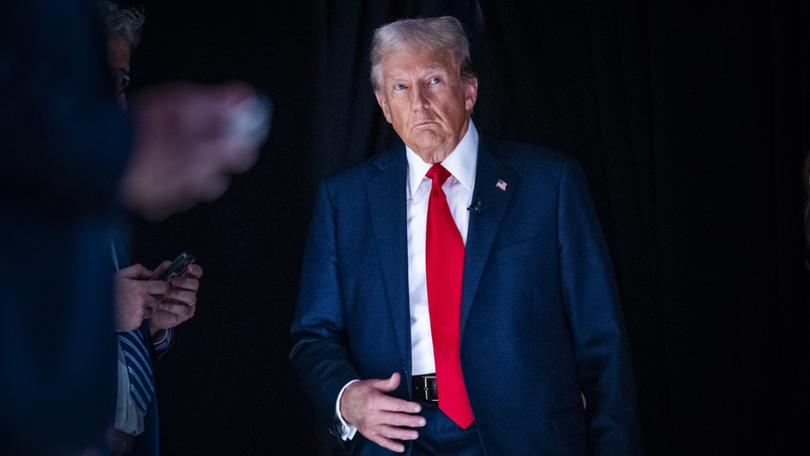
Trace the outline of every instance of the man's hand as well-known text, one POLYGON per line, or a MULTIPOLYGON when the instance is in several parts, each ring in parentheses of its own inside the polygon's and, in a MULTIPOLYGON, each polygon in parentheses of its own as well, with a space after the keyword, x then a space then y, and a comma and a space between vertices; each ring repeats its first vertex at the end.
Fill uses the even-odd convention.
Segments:
POLYGON ((417 440, 418 432, 409 428, 423 427, 426 423, 424 418, 415 414, 420 412, 422 407, 418 404, 392 397, 386 394, 396 389, 400 382, 400 374, 395 372, 389 379, 383 379, 361 380, 351 384, 346 388, 340 401, 340 412, 345 421, 355 426, 362 435, 383 447, 395 452, 404 452, 405 446, 398 441, 407 440, 417 440))
MULTIPOLYGON (((203 273, 203 269, 198 264, 192 263, 183 275, 172 278, 168 283, 169 288, 163 297, 162 302, 157 303, 149 321, 151 334, 154 336, 157 332, 175 327, 193 317, 196 311, 197 293, 199 286, 199 280, 203 273)), ((157 275, 170 265, 170 261, 164 261, 156 271, 157 275)))
POLYGON ((169 286, 166 282, 149 280, 154 272, 138 264, 120 270, 115 273, 114 278, 115 295, 114 299, 115 315, 115 327, 117 331, 127 331, 139 328, 145 318, 149 318, 153 308, 161 303, 163 295, 169 291, 169 286))
POLYGON ((135 143, 131 159, 122 179, 119 190, 123 205, 150 220, 160 220, 176 212, 187 209, 202 201, 211 201, 222 195, 228 187, 231 175, 241 173, 250 168, 258 158, 259 147, 245 143, 244 138, 234 136, 232 125, 234 113, 252 101, 255 94, 251 87, 242 83, 232 83, 209 87, 188 83, 176 83, 143 90, 133 101, 133 108, 135 143))

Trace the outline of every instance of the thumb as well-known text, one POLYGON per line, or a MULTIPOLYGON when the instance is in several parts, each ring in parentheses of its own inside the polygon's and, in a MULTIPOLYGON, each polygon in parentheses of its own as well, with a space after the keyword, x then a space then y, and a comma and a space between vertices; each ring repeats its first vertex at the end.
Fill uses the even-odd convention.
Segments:
POLYGON ((140 264, 135 264, 122 269, 121 269, 116 273, 119 277, 129 279, 147 279, 151 276, 152 272, 140 264))
POLYGON ((400 382, 400 375, 398 372, 394 372, 388 379, 381 380, 377 380, 375 386, 383 392, 390 392, 394 390, 399 386, 400 382))
POLYGON ((241 81, 231 81, 219 85, 208 88, 208 93, 211 97, 212 101, 219 104, 222 109, 232 108, 248 101, 256 95, 255 90, 251 85, 241 81))
POLYGON ((158 266, 150 276, 149 278, 151 279, 155 279, 156 278, 171 265, 171 261, 167 260, 165 260, 158 266))

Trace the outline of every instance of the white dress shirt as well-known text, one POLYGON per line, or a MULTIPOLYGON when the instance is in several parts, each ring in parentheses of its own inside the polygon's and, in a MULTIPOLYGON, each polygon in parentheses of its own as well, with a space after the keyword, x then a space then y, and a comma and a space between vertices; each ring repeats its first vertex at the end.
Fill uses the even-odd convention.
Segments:
MULTIPOLYGON (((405 148, 408 162, 407 203, 408 276, 409 290, 412 369, 411 375, 435 374, 435 365, 428 307, 428 298, 426 284, 426 228, 429 200, 432 184, 431 180, 424 176, 433 165, 426 163, 410 148, 405 148)), ((476 171, 478 144, 478 134, 474 124, 470 121, 468 131, 451 154, 440 164, 452 174, 442 186, 453 218, 466 245, 469 216, 468 208, 472 200, 476 171)))
MULTIPOLYGON (((408 163, 408 171, 406 187, 408 261, 408 273, 411 339, 412 375, 435 374, 435 364, 429 314, 426 281, 426 232, 427 214, 432 181, 424 176, 433 165, 425 162, 410 148, 406 146, 406 156, 408 163)), ((468 129, 457 146, 440 164, 452 174, 442 186, 453 218, 465 244, 467 238, 469 215, 467 208, 471 205, 476 174, 479 138, 477 130, 471 119, 468 129)), ((341 437, 345 440, 353 439, 357 429, 343 420, 339 408, 340 400, 347 386, 358 380, 352 380, 341 389, 336 402, 336 414, 341 425, 341 437)))

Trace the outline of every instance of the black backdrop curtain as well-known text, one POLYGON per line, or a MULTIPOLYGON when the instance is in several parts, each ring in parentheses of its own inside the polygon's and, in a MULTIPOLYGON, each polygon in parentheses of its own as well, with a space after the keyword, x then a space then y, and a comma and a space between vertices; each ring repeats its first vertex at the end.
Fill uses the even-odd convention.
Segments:
POLYGON ((462 20, 470 36, 480 88, 474 119, 483 133, 554 146, 576 158, 585 169, 613 258, 634 356, 647 454, 785 454, 788 443, 802 443, 808 422, 808 280, 803 264, 801 161, 808 148, 808 41, 810 6, 807 2, 672 2, 561 0, 524 1, 228 1, 211 7, 195 1, 143 1, 147 16, 142 46, 135 52, 133 70, 136 86, 182 78, 208 83, 241 78, 272 95, 277 109, 271 137, 256 168, 235 181, 226 197, 156 225, 137 223, 136 257, 150 267, 186 248, 196 254, 205 270, 197 316, 177 331, 177 345, 160 366, 159 389, 163 446, 165 454, 331 454, 323 423, 313 423, 286 356, 304 240, 318 180, 387 148, 396 139, 378 111, 368 80, 368 53, 372 29, 395 18, 452 14, 462 20))

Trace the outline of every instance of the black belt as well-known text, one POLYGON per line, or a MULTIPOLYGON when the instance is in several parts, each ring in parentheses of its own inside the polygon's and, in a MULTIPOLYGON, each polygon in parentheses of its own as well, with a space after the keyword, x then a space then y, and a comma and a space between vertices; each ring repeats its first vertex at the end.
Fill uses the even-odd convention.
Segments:
POLYGON ((424 375, 412 376, 412 384, 413 400, 422 402, 437 403, 438 401, 438 395, 436 383, 436 374, 428 374, 424 375))

